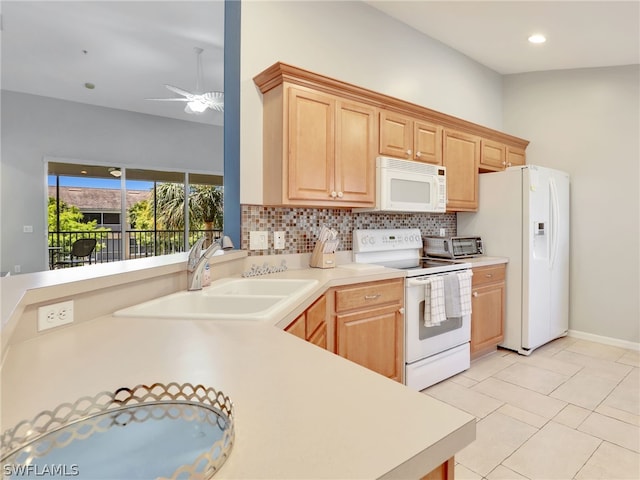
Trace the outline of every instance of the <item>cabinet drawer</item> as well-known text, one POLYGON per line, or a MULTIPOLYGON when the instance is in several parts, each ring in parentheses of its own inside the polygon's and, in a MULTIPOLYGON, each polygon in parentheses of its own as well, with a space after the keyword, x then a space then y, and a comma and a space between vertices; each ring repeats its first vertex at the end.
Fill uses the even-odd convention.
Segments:
POLYGON ((344 287, 337 290, 335 298, 335 308, 336 312, 340 312, 353 309, 358 309, 391 303, 403 303, 404 293, 404 279, 398 279, 396 280, 361 284, 351 287, 344 287))
POLYGON ((504 281, 506 267, 503 264, 499 265, 473 268, 472 284, 474 287, 480 285, 502 281, 504 281))

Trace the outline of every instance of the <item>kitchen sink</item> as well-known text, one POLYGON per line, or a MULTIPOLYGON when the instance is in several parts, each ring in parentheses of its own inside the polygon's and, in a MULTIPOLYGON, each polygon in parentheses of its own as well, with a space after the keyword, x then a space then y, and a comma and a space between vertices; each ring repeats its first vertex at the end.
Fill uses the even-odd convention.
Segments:
POLYGON ((224 282, 218 285, 214 284, 202 292, 206 295, 247 295, 252 296, 261 295, 284 296, 294 294, 299 290, 318 283, 314 280, 284 279, 266 279, 244 278, 242 279, 232 279, 224 282))
POLYGON ((279 279, 243 279, 227 278, 216 281, 210 286, 198 291, 182 291, 145 302, 114 312, 114 316, 127 317, 204 319, 217 320, 264 320, 274 316, 308 292, 319 282, 315 280, 279 279))

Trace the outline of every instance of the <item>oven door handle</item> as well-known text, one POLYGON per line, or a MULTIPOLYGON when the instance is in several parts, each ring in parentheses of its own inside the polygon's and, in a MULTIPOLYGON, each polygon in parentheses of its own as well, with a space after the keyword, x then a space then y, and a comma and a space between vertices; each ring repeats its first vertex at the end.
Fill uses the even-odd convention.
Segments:
POLYGON ((410 278, 406 280, 406 285, 410 287, 413 286, 423 286, 426 284, 427 280, 438 276, 443 276, 449 274, 453 272, 446 272, 448 273, 437 274, 433 274, 426 277, 424 277, 410 278))

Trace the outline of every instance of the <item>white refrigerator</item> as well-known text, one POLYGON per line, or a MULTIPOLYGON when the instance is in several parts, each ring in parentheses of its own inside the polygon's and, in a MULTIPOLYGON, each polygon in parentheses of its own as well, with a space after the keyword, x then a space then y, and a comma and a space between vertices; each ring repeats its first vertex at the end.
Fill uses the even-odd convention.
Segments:
POLYGON ((506 296, 504 338, 501 346, 527 356, 536 348, 556 338, 566 335, 568 330, 569 300, 569 238, 570 234, 569 213, 569 175, 562 171, 531 165, 508 168, 503 172, 484 173, 479 176, 479 204, 477 213, 457 213, 457 235, 481 235, 483 242, 485 255, 509 257, 506 272, 506 296))

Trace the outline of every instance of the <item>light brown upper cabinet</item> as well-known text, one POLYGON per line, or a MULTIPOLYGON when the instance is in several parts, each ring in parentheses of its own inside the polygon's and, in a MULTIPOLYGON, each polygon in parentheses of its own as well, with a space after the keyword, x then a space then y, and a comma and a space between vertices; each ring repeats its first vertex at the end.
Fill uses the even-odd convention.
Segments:
POLYGON ((524 149, 516 147, 508 146, 506 150, 507 152, 507 166, 511 166, 524 165, 526 164, 526 153, 524 149))
POLYGON ((264 196, 267 204, 284 205, 352 207, 365 207, 374 205, 376 139, 376 109, 368 105, 346 100, 337 96, 284 84, 265 94, 264 127, 264 196))
POLYGON ((486 139, 481 139, 481 154, 479 166, 480 171, 499 171, 504 169, 506 165, 506 147, 504 144, 494 141, 486 139))
POLYGON ((445 129, 443 135, 443 163, 447 170, 447 211, 476 211, 478 206, 478 169, 480 157, 481 140, 478 136, 450 129, 445 129))
POLYGON ((501 164, 524 164, 528 141, 439 112, 351 84, 293 66, 277 62, 253 78, 263 96, 263 205, 331 207, 369 207, 375 204, 375 157, 381 155, 447 166, 448 211, 473 211, 477 209, 478 193, 478 172, 501 170, 501 164))
POLYGON ((442 130, 440 126, 407 116, 387 111, 381 109, 379 117, 380 132, 379 137, 379 153, 383 155, 435 164, 442 165, 442 130))
POLYGON ((525 164, 525 150, 521 148, 506 145, 499 142, 482 138, 481 143, 481 156, 479 166, 479 172, 501 171, 508 167, 525 164))

